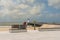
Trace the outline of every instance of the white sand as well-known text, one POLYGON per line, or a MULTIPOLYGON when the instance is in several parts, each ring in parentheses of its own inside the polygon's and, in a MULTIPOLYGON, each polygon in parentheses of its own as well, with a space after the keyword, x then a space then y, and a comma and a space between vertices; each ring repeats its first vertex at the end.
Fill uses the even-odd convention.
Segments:
POLYGON ((7 31, 3 32, 0 32, 0 40, 60 40, 60 31, 43 31, 39 32, 35 31, 31 32, 27 32, 15 33, 10 33, 7 31))

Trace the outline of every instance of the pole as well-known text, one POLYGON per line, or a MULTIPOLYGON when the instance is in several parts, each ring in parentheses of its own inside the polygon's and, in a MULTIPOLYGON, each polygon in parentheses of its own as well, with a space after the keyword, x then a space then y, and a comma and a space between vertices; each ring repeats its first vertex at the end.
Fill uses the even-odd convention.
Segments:
POLYGON ((36 26, 35 25, 36 25, 36 21, 34 19, 33 24, 34 22, 34 30, 36 30, 36 26))
POLYGON ((34 25, 34 30, 36 30, 35 26, 35 22, 34 25))

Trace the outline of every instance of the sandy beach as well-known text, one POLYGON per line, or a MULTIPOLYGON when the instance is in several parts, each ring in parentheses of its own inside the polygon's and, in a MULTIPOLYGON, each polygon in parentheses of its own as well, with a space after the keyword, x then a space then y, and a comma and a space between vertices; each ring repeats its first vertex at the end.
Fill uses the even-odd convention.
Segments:
POLYGON ((5 32, 0 32, 0 40, 60 40, 60 34, 59 36, 60 32, 60 31, 42 31, 40 32, 34 31, 30 32, 32 31, 26 32, 14 33, 10 33, 7 31, 5 32))
POLYGON ((0 26, 0 31, 9 31, 9 30, 11 26, 0 26))
POLYGON ((8 31, 10 29, 8 28, 0 28, 0 31, 8 31))

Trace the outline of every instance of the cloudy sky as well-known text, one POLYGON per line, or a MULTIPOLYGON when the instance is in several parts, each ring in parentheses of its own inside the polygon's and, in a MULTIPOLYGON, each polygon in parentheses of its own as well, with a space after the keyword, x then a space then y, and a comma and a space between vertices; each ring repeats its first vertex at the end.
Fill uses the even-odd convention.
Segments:
POLYGON ((28 21, 26 20, 30 18, 30 21, 34 21, 33 20, 40 22, 55 22, 60 23, 60 0, 0 0, 0 22, 19 22, 28 21))

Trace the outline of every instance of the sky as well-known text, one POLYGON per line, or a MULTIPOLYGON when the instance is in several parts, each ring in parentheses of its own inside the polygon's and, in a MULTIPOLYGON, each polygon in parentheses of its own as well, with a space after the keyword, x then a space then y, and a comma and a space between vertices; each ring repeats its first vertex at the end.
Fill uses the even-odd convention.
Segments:
POLYGON ((28 20, 29 18, 30 20, 31 21, 44 22, 49 22, 56 23, 60 23, 60 0, 0 0, 0 22, 23 22, 28 20))

